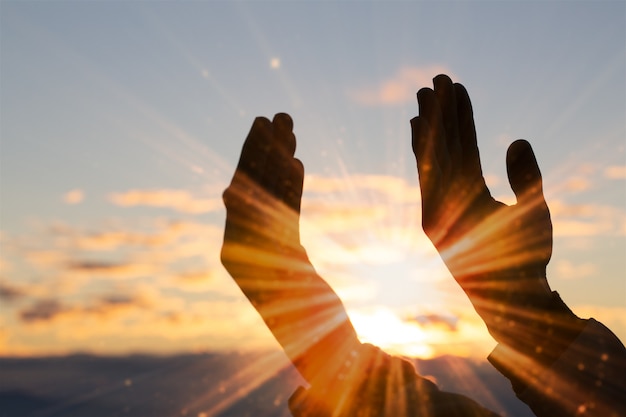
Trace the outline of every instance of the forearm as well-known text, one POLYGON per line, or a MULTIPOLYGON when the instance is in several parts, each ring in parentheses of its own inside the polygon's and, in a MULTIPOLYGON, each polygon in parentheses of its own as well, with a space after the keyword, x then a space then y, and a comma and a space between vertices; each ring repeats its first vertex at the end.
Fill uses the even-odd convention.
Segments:
POLYGON ((618 338, 607 328, 593 319, 585 320, 585 328, 550 366, 543 366, 537 363, 533 357, 526 356, 503 345, 499 345, 489 357, 489 361, 504 375, 511 381, 517 396, 529 406, 538 417, 570 417, 574 415, 582 415, 598 417, 626 416, 626 350, 618 338))
POLYGON ((626 370, 626 351, 620 341, 605 327, 593 320, 582 320, 573 313, 555 292, 551 292, 546 284, 545 291, 538 291, 539 286, 527 284, 540 279, 545 280, 545 276, 527 268, 524 272, 510 270, 481 277, 483 281, 482 290, 478 285, 470 287, 468 293, 490 332, 499 343, 488 360, 511 381, 514 390, 520 399, 529 405, 537 416, 563 417, 574 415, 581 410, 586 410, 585 415, 602 416, 623 415, 626 399, 626 383, 622 381, 626 370), (503 292, 503 281, 514 287, 515 291, 503 292))
POLYGON ((584 320, 579 319, 563 302, 557 293, 550 290, 545 277, 540 268, 519 268, 458 277, 476 310, 484 321, 490 333, 496 341, 532 359, 542 366, 550 366, 581 332, 585 325, 584 320), (540 281, 546 284, 539 285, 540 281))
POLYGON ((259 313, 292 362, 307 381, 311 383, 315 380, 327 378, 324 376, 332 366, 328 367, 328 357, 346 355, 360 343, 350 322, 342 302, 328 284, 317 274, 309 261, 303 248, 273 252, 271 246, 254 247, 230 244, 226 245, 222 253, 223 263, 237 284, 259 313))

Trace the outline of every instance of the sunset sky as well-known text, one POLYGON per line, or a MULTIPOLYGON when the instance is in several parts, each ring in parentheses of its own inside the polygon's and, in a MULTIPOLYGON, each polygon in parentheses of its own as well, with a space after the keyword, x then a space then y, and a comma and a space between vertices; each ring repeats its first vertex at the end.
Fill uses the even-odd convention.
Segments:
POLYGON ((626 341, 626 3, 622 2, 79 2, 2 2, 0 6, 0 136, 0 356, 55 355, 81 351, 102 354, 198 352, 212 350, 248 350, 278 346, 252 307, 218 261, 225 215, 220 195, 231 179, 241 146, 255 116, 286 112, 293 116, 298 144, 296 154, 306 168, 301 238, 316 269, 340 295, 362 340, 377 344, 391 352, 425 358, 446 354, 484 358, 496 345, 420 227, 420 196, 408 121, 417 114, 415 93, 441 72, 466 85, 473 102, 484 174, 494 196, 507 203, 515 202, 506 178, 504 159, 508 144, 521 137, 531 141, 544 176, 544 186, 554 225, 555 243, 547 279, 579 316, 599 319, 626 341))

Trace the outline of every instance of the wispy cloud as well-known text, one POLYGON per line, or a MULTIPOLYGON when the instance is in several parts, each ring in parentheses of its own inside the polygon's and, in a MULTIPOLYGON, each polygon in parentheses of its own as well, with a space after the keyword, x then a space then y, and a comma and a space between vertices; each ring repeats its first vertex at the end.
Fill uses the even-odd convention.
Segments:
POLYGON ((38 324, 52 322, 60 319, 64 317, 75 317, 83 319, 88 316, 96 316, 101 319, 126 310, 140 308, 147 308, 150 304, 145 298, 137 295, 119 294, 108 294, 96 298, 83 305, 81 304, 68 304, 56 299, 49 298, 37 300, 29 306, 21 310, 19 314, 20 320, 27 324, 38 324))
POLYGON ((81 203, 84 199, 84 193, 82 190, 78 189, 74 189, 67 192, 63 195, 63 201, 67 204, 71 205, 75 205, 81 203))
POLYGON ((555 236, 589 236, 612 235, 623 235, 626 230, 626 212, 621 208, 612 206, 592 204, 568 204, 562 200, 554 199, 549 202, 550 211, 552 218, 555 236))
MULTIPOLYGON (((587 318, 591 317, 601 322, 617 335, 622 335, 626 334, 626 307, 622 306, 615 306, 583 305, 575 305, 570 307, 580 318, 587 318)), ((620 340, 624 340, 623 335, 620 340)))
POLYGON ((610 166, 605 168, 604 172, 604 176, 609 179, 626 179, 626 165, 617 165, 613 166, 610 166))
POLYGON ((44 300, 39 300, 29 307, 20 312, 20 318, 24 323, 47 322, 52 320, 64 313, 71 311, 71 309, 62 305, 59 301, 51 299, 44 300))
POLYGON ((195 214, 199 214, 211 212, 220 209, 223 205, 221 199, 217 198, 199 198, 192 195, 189 191, 177 189, 159 189, 155 190, 131 190, 120 193, 114 193, 109 196, 109 200, 116 205, 126 207, 143 206, 167 208, 184 213, 195 214))
POLYGON ((377 85, 364 87, 360 89, 350 92, 350 97, 357 103, 370 106, 383 105, 395 105, 402 104, 416 100, 415 95, 420 88, 432 85, 432 80, 436 75, 444 73, 449 75, 454 79, 458 79, 449 69, 441 65, 433 65, 422 67, 403 67, 390 77, 381 81, 377 85))
POLYGON ((120 262, 110 261, 76 260, 66 263, 66 271, 70 273, 82 275, 91 278, 98 277, 126 279, 149 276, 155 272, 155 264, 143 263, 136 261, 118 261, 120 262))
POLYGON ((584 177, 573 177, 566 181, 565 186, 566 190, 573 193, 581 192, 590 189, 592 184, 590 180, 584 177))
POLYGON ((593 276, 596 273, 597 269, 593 264, 587 263, 579 264, 575 264, 567 260, 560 260, 555 262, 554 269, 555 267, 556 277, 565 280, 573 280, 585 278, 593 276))
POLYGON ((425 328, 431 326, 442 326, 448 330, 454 332, 458 330, 458 324, 459 318, 455 316, 451 315, 445 315, 438 313, 425 313, 406 319, 409 321, 413 321, 417 323, 421 326, 425 328))
POLYGON ((22 298, 26 296, 26 291, 19 287, 6 283, 0 283, 0 300, 7 302, 15 301, 22 298))

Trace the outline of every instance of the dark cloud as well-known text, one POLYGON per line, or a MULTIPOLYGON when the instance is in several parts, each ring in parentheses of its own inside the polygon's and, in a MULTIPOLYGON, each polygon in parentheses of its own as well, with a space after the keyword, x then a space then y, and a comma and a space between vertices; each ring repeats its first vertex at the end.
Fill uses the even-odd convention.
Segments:
POLYGON ((20 312, 19 316, 22 321, 26 323, 47 322, 53 321, 62 315, 67 316, 76 316, 95 315, 101 317, 117 312, 134 308, 140 308, 148 306, 148 303, 141 297, 123 294, 110 294, 95 299, 86 306, 68 305, 63 304, 57 300, 51 299, 38 300, 34 304, 20 312))
POLYGON ((100 298, 98 302, 102 305, 109 305, 114 306, 134 304, 138 302, 138 298, 134 296, 117 294, 111 294, 113 295, 108 295, 100 298))
POLYGON ((65 266, 68 271, 88 276, 103 276, 111 278, 129 278, 134 277, 147 276, 154 272, 154 265, 146 263, 134 262, 118 262, 98 260, 88 260, 86 261, 74 261, 68 262, 65 266))
POLYGON ((408 320, 417 323, 422 327, 433 326, 442 326, 446 327, 449 331, 458 331, 458 317, 450 315, 445 315, 434 313, 429 313, 427 314, 423 314, 412 317, 408 320))
POLYGON ((0 283, 0 300, 9 302, 14 301, 26 295, 25 291, 16 287, 5 284, 0 283))
POLYGON ((52 320, 57 316, 68 310, 68 308, 64 306, 56 300, 49 299, 41 300, 36 302, 30 307, 24 310, 19 314, 22 321, 29 323, 52 320))
POLYGON ((71 270, 77 270, 99 272, 115 271, 116 270, 127 267, 128 265, 124 263, 119 263, 103 261, 75 261, 67 263, 67 268, 71 270))

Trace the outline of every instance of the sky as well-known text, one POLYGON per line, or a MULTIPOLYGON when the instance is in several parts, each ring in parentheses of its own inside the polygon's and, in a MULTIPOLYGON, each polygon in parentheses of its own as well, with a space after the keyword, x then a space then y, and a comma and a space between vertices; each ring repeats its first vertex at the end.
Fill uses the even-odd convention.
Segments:
POLYGON ((41 356, 84 352, 108 355, 271 349, 279 347, 259 317, 219 262, 225 212, 220 195, 230 181, 243 141, 255 117, 287 112, 293 116, 298 144, 296 156, 304 162, 306 173, 301 225, 302 241, 316 269, 340 295, 361 340, 377 344, 392 353, 424 358, 446 354, 484 358, 496 345, 421 229, 420 196, 408 121, 418 113, 415 93, 442 72, 465 85, 473 102, 483 169, 493 196, 508 204, 515 203, 506 178, 504 158, 508 144, 519 137, 531 141, 540 165, 555 232, 554 251, 547 275, 551 286, 579 316, 597 318, 626 340, 626 2, 330 2, 1 2, 0 11, 0 356, 41 356))

